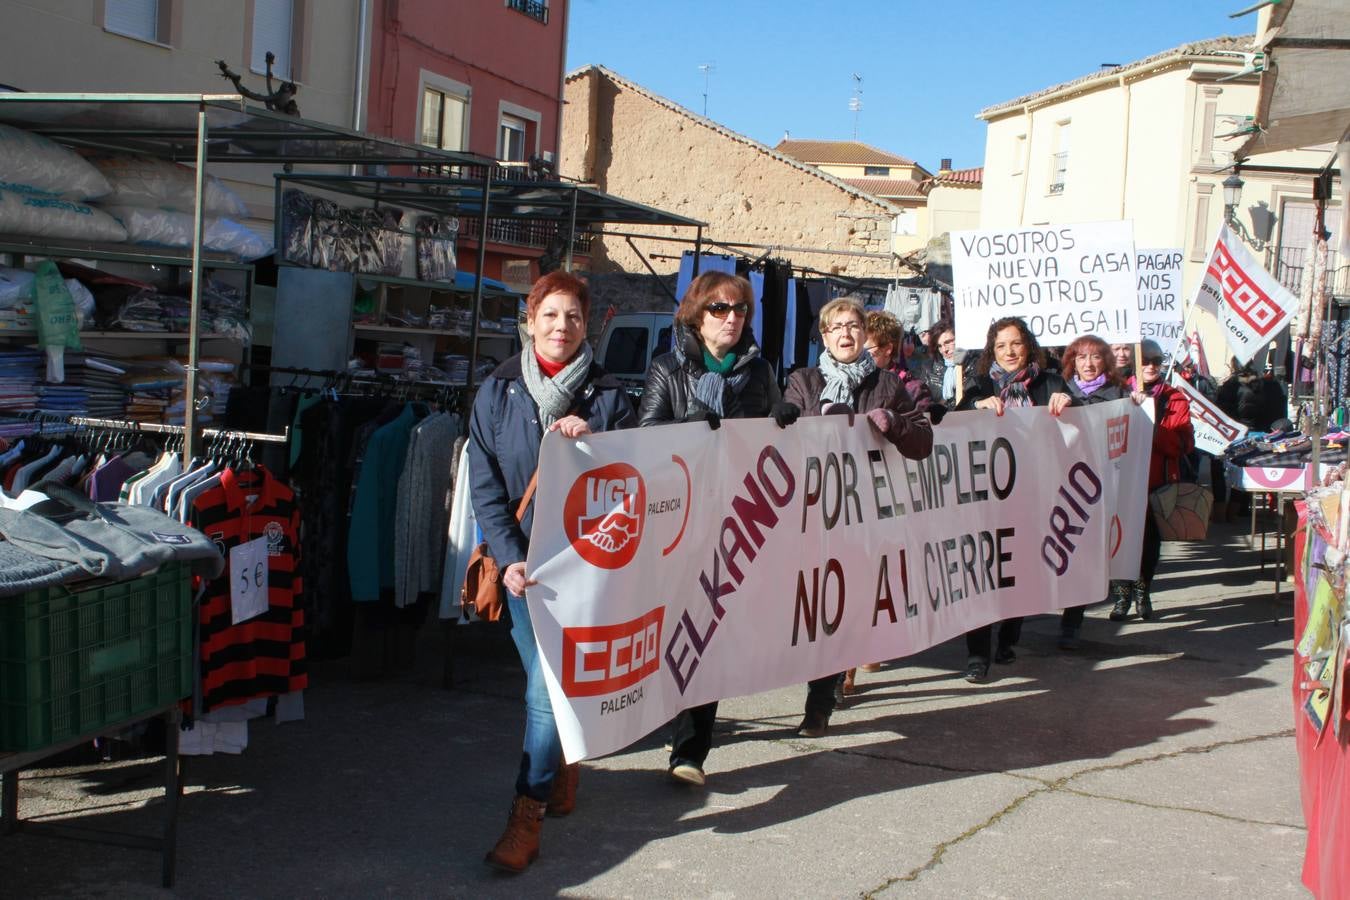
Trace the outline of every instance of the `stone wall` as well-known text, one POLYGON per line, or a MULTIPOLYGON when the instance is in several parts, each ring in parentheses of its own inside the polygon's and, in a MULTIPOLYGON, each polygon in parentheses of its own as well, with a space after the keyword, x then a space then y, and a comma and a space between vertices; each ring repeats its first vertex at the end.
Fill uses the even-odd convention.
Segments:
MULTIPOLYGON (((704 236, 724 242, 888 254, 891 242, 890 223, 896 212, 887 204, 863 198, 807 170, 769 154, 764 146, 716 127, 698 117, 669 107, 592 67, 570 78, 565 87, 561 173, 596 184, 605 192, 708 223, 704 236)), ((890 259, 795 252, 786 248, 776 254, 824 272, 856 276, 893 274, 896 270, 890 259)), ((644 266, 622 238, 597 240, 591 259, 592 272, 644 271, 644 266)), ((609 229, 693 239, 693 228, 609 226, 609 229)), ((688 246, 639 239, 634 241, 644 254, 661 253, 676 256, 688 246)), ((650 260, 659 272, 673 271, 678 265, 674 260, 650 260)), ((749 256, 763 251, 745 250, 749 256)))
POLYGON ((606 273, 592 273, 587 280, 591 295, 591 307, 588 335, 594 342, 603 330, 611 306, 616 314, 638 312, 673 312, 676 306, 671 297, 676 285, 676 274, 658 277, 647 273, 610 272, 606 273))

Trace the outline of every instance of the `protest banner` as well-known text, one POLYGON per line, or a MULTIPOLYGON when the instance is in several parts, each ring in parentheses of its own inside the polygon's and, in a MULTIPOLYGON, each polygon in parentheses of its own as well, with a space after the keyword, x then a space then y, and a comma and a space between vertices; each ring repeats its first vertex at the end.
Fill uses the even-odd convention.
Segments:
POLYGON ((1190 404, 1190 415, 1194 433, 1195 445, 1197 449, 1215 456, 1221 455, 1231 443, 1246 435, 1248 428, 1225 414, 1216 403, 1208 399, 1193 387, 1178 372, 1173 372, 1170 380, 1173 385, 1187 396, 1190 404))
POLYGON ((1154 339, 1170 357, 1175 357, 1183 340, 1182 329, 1185 311, 1182 296, 1183 255, 1181 248, 1138 249, 1136 257, 1138 303, 1141 339, 1154 339))
POLYGON ((1022 316, 1043 346, 1064 346, 1080 335, 1094 334, 1111 343, 1135 343, 1140 337, 1132 221, 1117 221, 998 230, 954 231, 951 239, 957 346, 962 349, 983 348, 990 323, 1006 316, 1022 316))
POLYGON ((781 430, 769 419, 725 421, 716 432, 697 422, 566 439, 549 434, 543 443, 527 571, 537 583, 526 594, 566 758, 573 761, 616 751, 670 720, 681 708, 798 683, 863 663, 903 657, 1004 617, 1041 613, 1105 598, 1108 572, 1134 578, 1139 559, 1108 565, 1130 534, 1143 532, 1152 426, 1141 408, 1128 400, 1068 410, 1057 420, 1044 409, 1012 409, 1002 417, 983 411, 948 414, 927 460, 906 460, 860 416, 814 416, 781 430))
POLYGON ((1209 312, 1218 319, 1230 350, 1240 363, 1246 364, 1260 351, 1266 349, 1279 331, 1287 324, 1297 306, 1297 299, 1262 267, 1225 224, 1220 231, 1206 263, 1205 273, 1197 287, 1193 303, 1197 308, 1209 312))

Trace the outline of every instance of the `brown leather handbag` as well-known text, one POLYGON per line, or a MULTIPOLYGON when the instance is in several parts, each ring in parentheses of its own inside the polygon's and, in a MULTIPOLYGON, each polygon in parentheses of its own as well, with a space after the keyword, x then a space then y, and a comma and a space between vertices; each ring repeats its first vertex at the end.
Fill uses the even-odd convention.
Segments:
MULTIPOLYGON (((472 609, 478 617, 490 621, 498 621, 501 617, 504 604, 504 588, 501 569, 491 553, 487 543, 482 541, 473 551, 469 560, 464 583, 461 589, 461 604, 472 609)), ((518 522, 522 521, 526 510, 531 501, 537 485, 538 473, 536 469, 517 508, 516 517, 518 522)))

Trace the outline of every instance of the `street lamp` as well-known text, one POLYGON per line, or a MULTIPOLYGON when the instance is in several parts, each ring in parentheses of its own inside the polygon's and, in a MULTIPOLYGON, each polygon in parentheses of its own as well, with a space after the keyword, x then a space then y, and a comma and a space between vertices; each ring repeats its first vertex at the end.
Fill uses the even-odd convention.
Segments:
MULTIPOLYGON (((1269 211, 1265 211, 1264 221, 1260 224, 1263 236, 1258 237, 1250 233, 1237 217, 1237 208, 1240 202, 1242 190, 1245 183, 1241 178, 1237 166, 1232 174, 1222 182, 1225 213, 1225 219, 1231 231, 1258 252, 1265 251, 1273 229, 1274 217, 1269 211)), ((1255 213, 1252 219, 1256 227, 1255 213)))

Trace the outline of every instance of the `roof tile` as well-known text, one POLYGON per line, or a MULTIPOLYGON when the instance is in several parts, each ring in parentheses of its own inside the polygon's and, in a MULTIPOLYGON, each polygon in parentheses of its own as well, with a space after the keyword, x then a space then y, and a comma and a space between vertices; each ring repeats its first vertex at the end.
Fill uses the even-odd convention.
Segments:
POLYGON ((883 165, 910 166, 916 165, 914 161, 856 141, 795 140, 785 139, 773 148, 780 153, 813 165, 826 164, 883 165))

